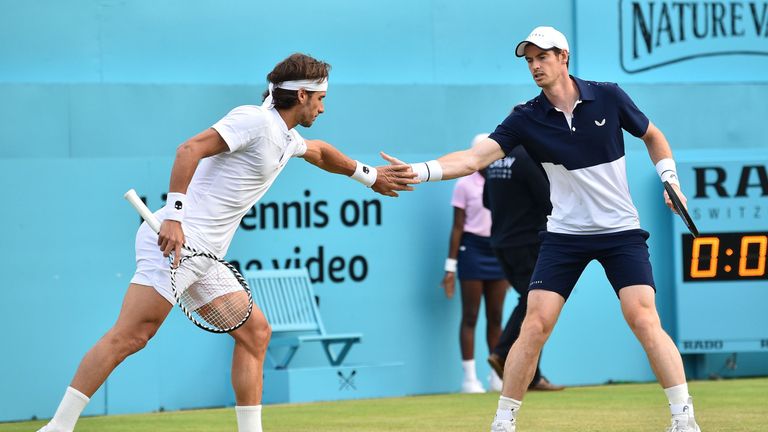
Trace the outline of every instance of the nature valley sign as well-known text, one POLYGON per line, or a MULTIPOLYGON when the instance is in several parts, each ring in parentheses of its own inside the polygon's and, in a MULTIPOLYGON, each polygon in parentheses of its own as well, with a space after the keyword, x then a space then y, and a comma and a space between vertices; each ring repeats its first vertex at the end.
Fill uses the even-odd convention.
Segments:
POLYGON ((620 0, 620 31, 621 67, 628 73, 638 73, 663 66, 696 58, 723 55, 749 55, 768 56, 768 1, 656 1, 650 0, 632 1, 620 0))

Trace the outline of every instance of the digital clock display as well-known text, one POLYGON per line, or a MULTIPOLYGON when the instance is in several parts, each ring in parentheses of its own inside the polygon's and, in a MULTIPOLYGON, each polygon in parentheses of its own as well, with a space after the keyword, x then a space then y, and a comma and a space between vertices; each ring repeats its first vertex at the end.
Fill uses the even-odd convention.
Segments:
POLYGON ((737 232, 735 233, 703 233, 696 238, 689 234, 682 234, 682 241, 683 279, 687 282, 695 281, 699 282, 712 281, 755 281, 768 279, 766 271, 766 254, 768 247, 768 232, 737 232))
POLYGON ((696 354, 758 352, 768 356, 768 258, 768 149, 741 151, 726 148, 709 153, 696 151, 697 161, 679 161, 678 173, 687 201, 687 207, 701 234, 694 239, 678 216, 671 212, 667 212, 672 221, 672 254, 674 261, 674 305, 675 341, 681 354, 696 354))

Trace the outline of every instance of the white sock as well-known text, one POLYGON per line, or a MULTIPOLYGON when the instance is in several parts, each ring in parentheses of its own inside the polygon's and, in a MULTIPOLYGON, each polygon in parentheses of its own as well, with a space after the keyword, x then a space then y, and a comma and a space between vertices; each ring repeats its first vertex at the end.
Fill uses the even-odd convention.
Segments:
POLYGON ((62 400, 53 418, 51 419, 50 424, 58 429, 66 431, 73 431, 78 420, 82 412, 88 403, 90 399, 82 393, 72 387, 68 387, 62 400))
POLYGON ((262 405, 257 405, 253 406, 237 406, 235 407, 237 418, 238 428, 238 432, 262 432, 261 414, 262 410, 262 405))
POLYGON ((470 360, 462 360, 462 366, 464 373, 464 381, 477 381, 475 361, 474 358, 470 360))
POLYGON ((508 421, 516 418, 517 413, 521 406, 522 402, 514 399, 503 396, 500 396, 496 415, 496 420, 503 421, 508 421))
POLYGON ((682 405, 687 404, 690 396, 688 392, 688 387, 686 382, 682 384, 664 389, 664 391, 669 401, 669 405, 682 405))

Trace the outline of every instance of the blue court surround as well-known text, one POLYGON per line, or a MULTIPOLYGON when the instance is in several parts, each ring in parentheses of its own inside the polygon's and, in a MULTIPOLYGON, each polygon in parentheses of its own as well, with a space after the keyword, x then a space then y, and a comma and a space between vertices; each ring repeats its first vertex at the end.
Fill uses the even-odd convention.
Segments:
MULTIPOLYGON (((407 160, 424 160, 468 145, 475 133, 493 130, 513 106, 538 94, 523 61, 514 57, 512 49, 535 25, 551 24, 563 31, 573 43, 572 72, 586 79, 617 82, 667 136, 681 161, 708 150, 716 160, 741 149, 747 160, 765 161, 768 86, 766 57, 751 55, 695 58, 632 73, 621 55, 620 19, 626 19, 626 2, 580 2, 557 0, 545 9, 535 0, 507 2, 501 0, 355 3, 298 1, 294 6, 309 18, 288 34, 263 3, 241 0, 228 2, 226 13, 210 14, 222 6, 209 0, 137 1, 101 0, 0 2, 0 158, 0 183, 3 193, 1 266, 6 276, 0 313, 24 331, 5 332, 0 367, 5 372, 0 389, 0 422, 51 416, 82 355, 114 321, 133 269, 133 236, 139 220, 121 194, 135 187, 154 209, 162 205, 175 146, 211 124, 236 105, 259 102, 266 74, 276 62, 295 51, 305 51, 334 65, 324 114, 304 136, 323 138, 358 159, 376 163, 380 149, 407 160)), ((423 185, 398 199, 381 198, 353 181, 325 174, 300 160, 291 162, 261 204, 245 217, 227 258, 247 267, 309 266, 325 325, 336 332, 361 332, 367 338, 348 355, 352 364, 402 362, 396 389, 407 395, 458 391, 461 375, 457 332, 460 316, 459 301, 446 299, 439 287, 450 225, 450 182, 423 185)), ((233 405, 234 399, 229 382, 230 339, 200 332, 175 310, 146 350, 124 362, 94 397, 85 414, 94 415, 233 405)), ((599 265, 587 267, 544 351, 542 368, 551 380, 568 385, 654 380, 645 356, 620 315, 619 306, 599 265)), ((676 337, 673 222, 661 199, 662 189, 641 140, 625 135, 630 188, 649 240, 663 324, 676 337)), ((739 354, 739 369, 722 371, 727 353, 704 355, 694 371, 704 377, 714 371, 730 376, 768 374, 766 353, 739 354)), ((299 353, 293 361, 298 367, 317 365, 324 354, 319 350, 299 353)), ((487 354, 478 330, 476 356, 481 379, 490 371, 483 360, 487 354)), ((505 308, 508 315, 516 299, 509 295, 505 308)), ((699 51, 699 42, 682 50, 699 51)))

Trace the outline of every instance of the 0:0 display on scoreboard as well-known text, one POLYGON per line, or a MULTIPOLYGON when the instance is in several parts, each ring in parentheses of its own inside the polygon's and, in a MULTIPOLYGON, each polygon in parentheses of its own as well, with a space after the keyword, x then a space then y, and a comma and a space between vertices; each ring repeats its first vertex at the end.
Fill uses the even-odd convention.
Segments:
POLYGON ((689 234, 682 234, 682 252, 683 278, 685 282, 724 281, 752 281, 768 279, 766 272, 766 253, 768 249, 768 232, 733 232, 729 233, 703 233, 696 238, 689 234))

